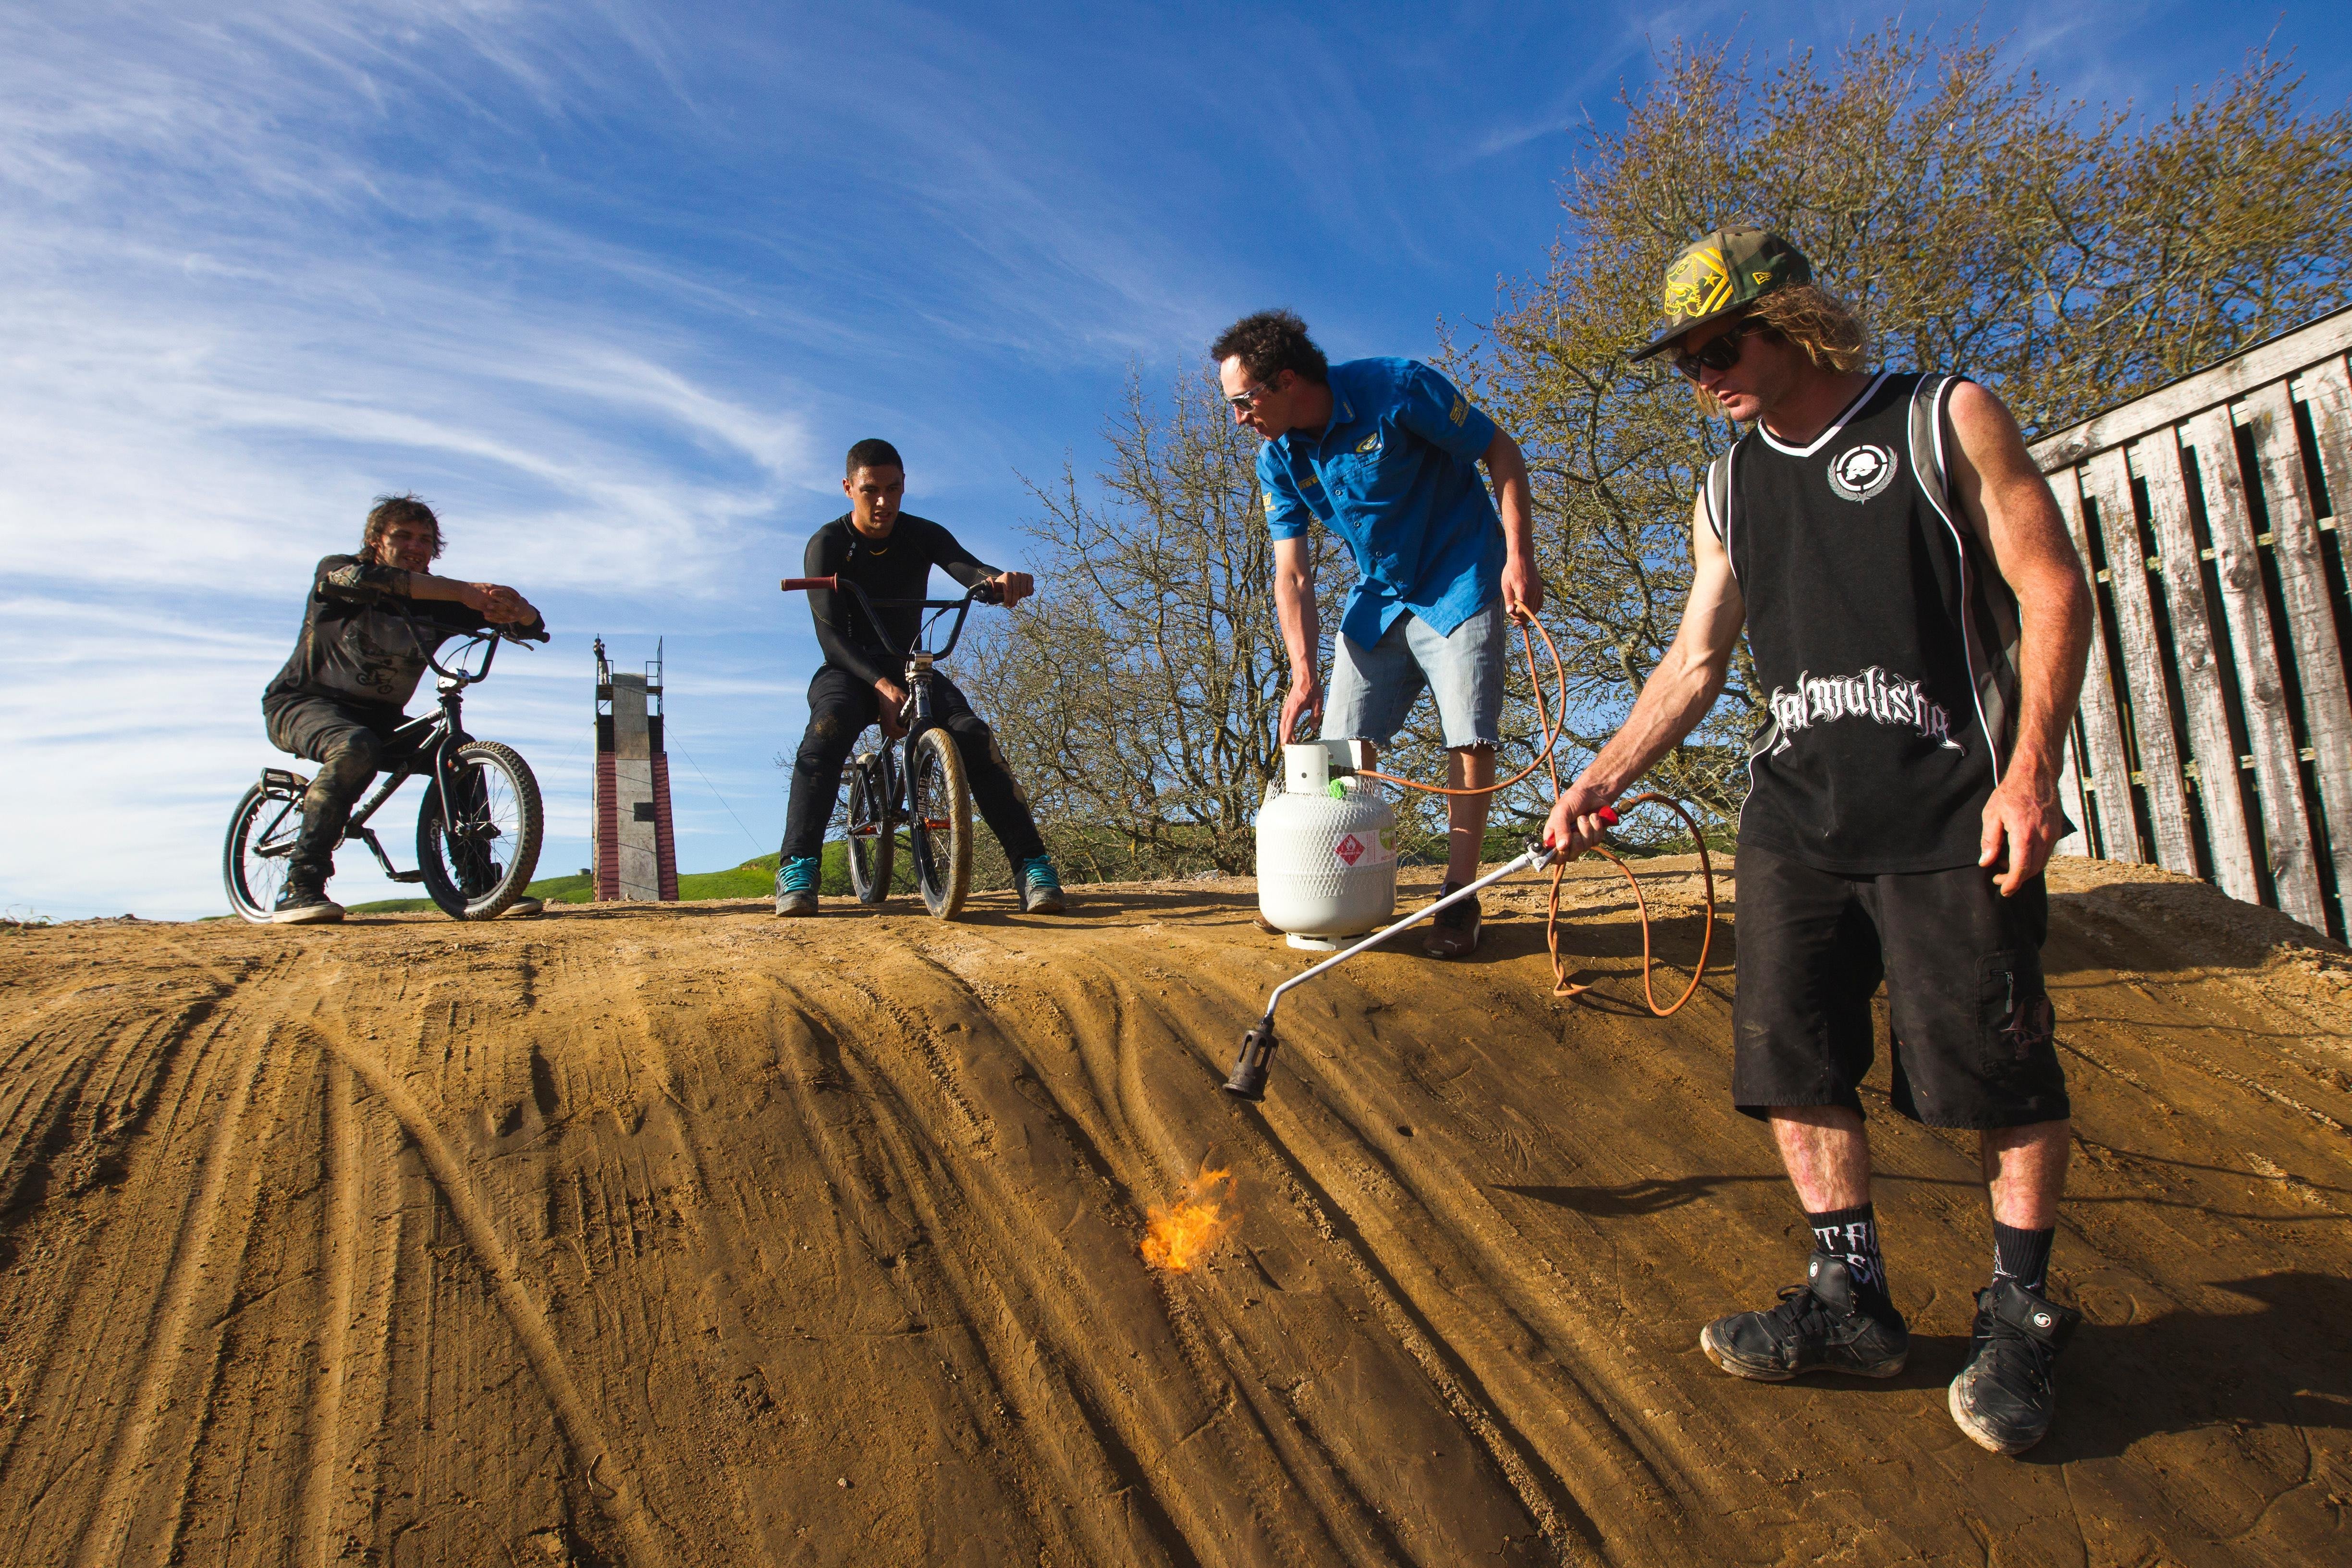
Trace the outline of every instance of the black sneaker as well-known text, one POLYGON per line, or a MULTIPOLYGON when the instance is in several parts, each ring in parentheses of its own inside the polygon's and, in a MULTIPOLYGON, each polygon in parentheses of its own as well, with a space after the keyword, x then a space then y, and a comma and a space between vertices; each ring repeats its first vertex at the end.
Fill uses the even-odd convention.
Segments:
POLYGON ((2031 1448, 2046 1435, 2054 1418, 2053 1361, 2081 1320, 2081 1313, 2052 1303, 2013 1279, 2000 1279, 1979 1294, 1969 1359, 1949 1388, 1948 1405, 1954 1420, 1972 1440, 1990 1451, 2014 1456, 2031 1448))
POLYGON ((1815 1251, 1809 1263, 1809 1283, 1782 1289, 1777 1309, 1728 1315, 1706 1326, 1700 1336, 1701 1349, 1727 1373, 1759 1381, 1785 1381, 1816 1370, 1884 1378, 1900 1373, 1907 1359, 1908 1333, 1902 1318, 1888 1305, 1875 1312, 1863 1302, 1842 1257, 1815 1251))
POLYGON ((270 917, 273 924, 331 923, 341 921, 346 913, 342 906, 328 899, 324 893, 325 876, 299 866, 290 869, 270 917))

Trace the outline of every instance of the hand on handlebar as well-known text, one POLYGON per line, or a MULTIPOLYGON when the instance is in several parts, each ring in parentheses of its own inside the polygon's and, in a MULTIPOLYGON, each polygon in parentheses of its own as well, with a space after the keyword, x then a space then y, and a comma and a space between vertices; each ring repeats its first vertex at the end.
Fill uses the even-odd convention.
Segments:
POLYGON ((464 584, 463 602, 489 622, 501 625, 532 621, 539 614, 515 589, 502 584, 488 583, 464 584))
POLYGON ((1016 605, 1021 599, 1033 595, 1035 591, 1033 576, 1025 573, 1007 571, 991 581, 997 589, 997 603, 1009 609, 1016 605))

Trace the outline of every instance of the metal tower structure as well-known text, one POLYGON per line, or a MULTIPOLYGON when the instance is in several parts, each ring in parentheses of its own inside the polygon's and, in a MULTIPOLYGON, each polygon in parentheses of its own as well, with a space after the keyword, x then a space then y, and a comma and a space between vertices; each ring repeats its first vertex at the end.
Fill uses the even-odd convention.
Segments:
POLYGON ((678 896, 668 769, 663 743, 663 661, 660 645, 643 675, 613 671, 601 637, 594 642, 596 763, 593 824, 594 896, 598 901, 625 900, 675 901, 678 896))

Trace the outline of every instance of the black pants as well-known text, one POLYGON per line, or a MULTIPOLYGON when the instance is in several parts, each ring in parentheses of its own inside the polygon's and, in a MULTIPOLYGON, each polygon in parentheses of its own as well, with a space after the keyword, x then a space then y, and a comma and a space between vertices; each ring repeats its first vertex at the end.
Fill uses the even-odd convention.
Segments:
POLYGON ((381 768, 404 763, 413 747, 394 738, 404 717, 396 712, 312 695, 292 694, 265 698, 263 707, 268 736, 275 747, 320 764, 302 799, 302 824, 289 859, 289 868, 314 871, 322 879, 332 874, 331 855, 352 809, 381 768))
MULTIPOLYGON (((870 684, 848 671, 827 663, 814 677, 808 692, 809 723, 794 760, 782 855, 786 858, 819 855, 837 801, 843 768, 860 733, 879 718, 880 698, 870 684)), ((934 720, 949 731, 961 755, 976 806, 1013 865, 1045 853, 1023 790, 1011 773, 991 731, 951 681, 934 672, 931 697, 934 720)))
POLYGON ((2039 954, 2047 929, 2047 889, 2039 875, 2006 899, 1993 888, 1991 871, 1972 866, 1921 873, 1853 876, 1827 873, 1743 843, 1738 850, 1738 941, 1733 1095, 1738 1110, 1760 1118, 1775 1107, 1836 1105, 1861 1111, 1856 1088, 1871 1066, 1875 1041, 1871 1002, 1883 978, 1887 986, 1893 1042, 1892 1108, 1900 1114, 1937 1128, 1995 1129, 2066 1119, 2071 1113, 2039 954))

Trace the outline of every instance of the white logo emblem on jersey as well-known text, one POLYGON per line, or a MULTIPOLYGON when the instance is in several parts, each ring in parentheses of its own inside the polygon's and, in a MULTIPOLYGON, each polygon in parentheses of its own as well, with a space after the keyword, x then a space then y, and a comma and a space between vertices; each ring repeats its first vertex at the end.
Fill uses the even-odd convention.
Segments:
POLYGON ((1869 442, 1850 448, 1833 458, 1828 466, 1828 477, 1832 489, 1843 498, 1858 502, 1864 501, 1882 492, 1892 481, 1898 468, 1895 454, 1886 447, 1869 442))
POLYGON ((1789 749, 1799 733, 1818 724, 1853 717, 1911 730, 1919 737, 1936 742, 1941 750, 1964 751, 1951 737, 1951 718, 1948 710, 1927 695, 1921 683, 1874 666, 1852 676, 1816 677, 1808 671, 1800 675, 1795 690, 1774 688, 1768 705, 1779 731, 1773 755, 1789 749))

